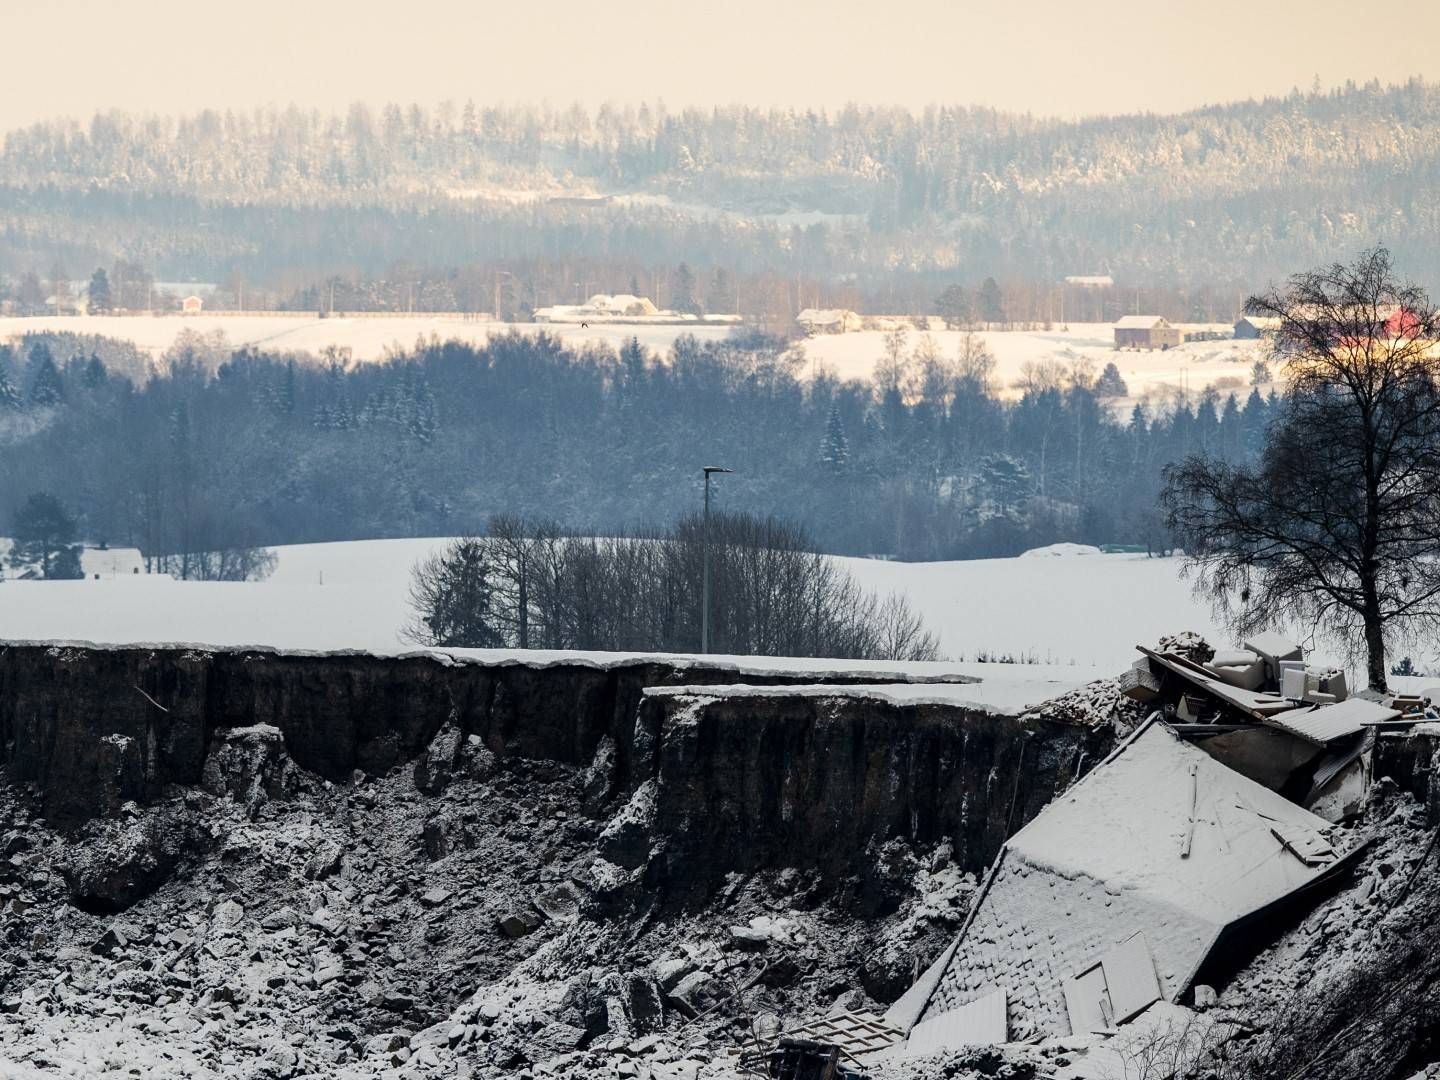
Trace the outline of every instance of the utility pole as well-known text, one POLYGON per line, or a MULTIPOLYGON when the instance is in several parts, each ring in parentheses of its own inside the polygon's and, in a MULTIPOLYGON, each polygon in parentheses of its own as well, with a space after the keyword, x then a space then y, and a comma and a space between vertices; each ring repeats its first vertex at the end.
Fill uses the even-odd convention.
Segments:
POLYGON ((710 590, 711 569, 710 545, 710 483, 712 473, 730 473, 734 470, 717 466, 706 466, 702 469, 704 476, 704 507, 702 549, 702 629, 701 654, 709 654, 710 590))

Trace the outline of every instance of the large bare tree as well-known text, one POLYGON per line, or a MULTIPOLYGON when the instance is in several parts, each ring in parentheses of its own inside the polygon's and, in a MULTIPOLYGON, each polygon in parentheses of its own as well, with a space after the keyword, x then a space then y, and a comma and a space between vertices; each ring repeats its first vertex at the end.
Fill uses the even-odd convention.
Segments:
POLYGON ((1440 612, 1440 356, 1436 349, 1436 312, 1423 290, 1396 277, 1388 251, 1377 246, 1353 261, 1293 276, 1286 286, 1249 299, 1246 312, 1276 320, 1272 349, 1286 381, 1284 398, 1257 463, 1236 465, 1193 456, 1167 469, 1162 499, 1170 527, 1192 558, 1199 584, 1237 633, 1287 622, 1302 622, 1335 633, 1365 664, 1371 687, 1387 687, 1386 640, 1410 637, 1434 627, 1440 612))

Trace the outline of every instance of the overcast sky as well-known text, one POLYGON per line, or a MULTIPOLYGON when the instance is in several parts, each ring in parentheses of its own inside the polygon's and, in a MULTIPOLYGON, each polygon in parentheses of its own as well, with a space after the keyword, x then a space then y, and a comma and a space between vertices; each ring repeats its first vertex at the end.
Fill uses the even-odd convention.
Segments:
POLYGON ((935 102, 985 105, 1051 115, 1173 110, 1321 84, 1440 76, 1440 0, 1405 0, 1373 10, 1346 0, 733 0, 724 3, 572 0, 253 0, 222 4, 182 0, 0 0, 0 130, 63 114, 85 118, 101 107, 167 112, 291 102, 333 110, 353 100, 437 103, 442 100, 583 102, 663 100, 670 106, 724 102, 834 106, 850 100, 920 107, 935 102))

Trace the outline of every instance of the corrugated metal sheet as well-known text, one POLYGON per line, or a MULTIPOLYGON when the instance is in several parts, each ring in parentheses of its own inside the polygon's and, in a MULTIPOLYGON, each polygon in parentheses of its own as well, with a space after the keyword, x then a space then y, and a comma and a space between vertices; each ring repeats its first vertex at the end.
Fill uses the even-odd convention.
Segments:
POLYGON ((1126 941, 1105 953, 1101 961, 1116 1023, 1121 1023, 1136 1015, 1161 997, 1160 989, 1152 957, 1144 933, 1137 933, 1126 941))
POLYGON ((1267 717, 1266 722, 1319 746, 1326 746, 1338 740, 1354 736, 1365 730, 1366 724, 1391 720, 1400 716, 1399 711, 1362 698, 1354 697, 1333 705, 1325 705, 1314 708, 1293 709, 1267 717))
POLYGON ((970 1045, 997 1045, 1008 1041, 1007 994, 1003 988, 999 988, 967 1004, 924 1020, 911 1031, 905 1050, 905 1057, 921 1056, 940 1050, 970 1045))
POLYGON ((1330 751, 1316 767, 1309 798, 1313 799, 1326 785, 1360 757, 1366 749, 1366 740, 1358 737, 1353 743, 1347 746, 1332 747, 1330 751))

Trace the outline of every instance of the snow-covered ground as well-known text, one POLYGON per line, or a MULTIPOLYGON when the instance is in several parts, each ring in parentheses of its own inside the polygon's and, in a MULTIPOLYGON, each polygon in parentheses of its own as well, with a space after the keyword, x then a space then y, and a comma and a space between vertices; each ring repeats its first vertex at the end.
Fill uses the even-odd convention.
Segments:
MULTIPOLYGON (((86 551, 84 563, 89 580, 68 582, 6 582, 0 589, 0 639, 85 639, 100 642, 189 641, 220 645, 263 644, 282 648, 394 650, 403 644, 397 633, 408 617, 409 572, 414 563, 444 542, 435 538, 344 542, 280 547, 274 576, 262 583, 183 582, 131 572, 140 562, 134 550, 86 551)), ((986 668, 1073 669, 1076 681, 1113 673, 1133 660, 1135 645, 1184 628, 1217 635, 1208 609, 1179 577, 1180 561, 1125 554, 1107 555, 1071 544, 1051 550, 1062 554, 961 562, 907 563, 855 558, 840 561, 868 589, 905 594, 941 640, 942 652, 958 661, 974 662, 982 656, 1018 659, 1025 664, 987 664, 986 668)))
MULTIPOLYGON (((1077 361, 1090 360, 1097 376, 1107 362, 1116 362, 1133 400, 1152 392, 1166 393, 1184 387, 1194 394, 1215 383, 1224 392, 1226 385, 1242 396, 1248 392, 1253 364, 1260 354, 1257 341, 1218 340, 1188 343, 1165 351, 1114 350, 1112 325, 1107 324, 1070 324, 1067 328, 1048 331, 991 331, 980 333, 996 357, 995 381, 1004 394, 1011 396, 1026 364, 1054 360, 1068 366, 1077 361)), ((870 377, 878 358, 884 355, 884 332, 876 330, 814 337, 804 342, 809 371, 827 370, 842 379, 870 377)), ((927 331, 943 355, 953 358, 957 355, 963 331, 927 331)), ((906 339, 913 350, 921 333, 912 329, 906 339)))
MULTIPOLYGON (((679 334, 692 333, 703 340, 721 340, 732 331, 724 326, 593 324, 588 327, 562 324, 508 324, 455 316, 349 317, 202 314, 193 316, 63 316, 0 318, 0 341, 28 332, 51 330, 93 334, 131 341, 157 359, 185 329, 208 334, 220 329, 230 344, 318 354, 329 345, 348 348, 356 361, 376 361, 395 348, 409 348, 422 336, 482 343, 491 335, 510 331, 551 333, 572 344, 601 343, 617 347, 634 336, 648 348, 664 355, 679 334)), ((1084 358, 1092 361, 1097 374, 1111 359, 1117 364, 1133 398, 1186 386, 1193 394, 1216 382, 1246 393, 1258 342, 1229 340, 1194 342, 1166 351, 1114 351, 1111 324, 1070 324, 1067 328, 1048 331, 990 331, 981 333, 996 357, 995 383, 1010 395, 1026 363, 1053 359, 1067 365, 1084 358)), ((884 332, 877 330, 815 337, 803 342, 806 377, 823 369, 842 379, 869 378, 884 352, 884 332)), ((955 357, 963 333, 936 329, 928 332, 943 355, 955 357)), ((921 332, 910 330, 907 341, 913 349, 921 332)))
POLYGON ((241 315, 205 314, 186 316, 177 314, 156 316, 57 316, 0 318, 0 341, 29 332, 51 331, 90 334, 130 341, 158 358, 184 329, 207 335, 221 330, 232 347, 253 346, 268 349, 318 354, 329 345, 350 349, 355 361, 382 360, 390 350, 412 348, 418 338, 454 339, 478 344, 513 329, 528 333, 547 332, 571 343, 602 342, 616 347, 636 336, 648 348, 665 352, 679 333, 693 333, 701 339, 720 339, 731 331, 725 326, 599 324, 583 329, 579 325, 547 324, 508 324, 458 315, 385 317, 289 315, 241 315))

